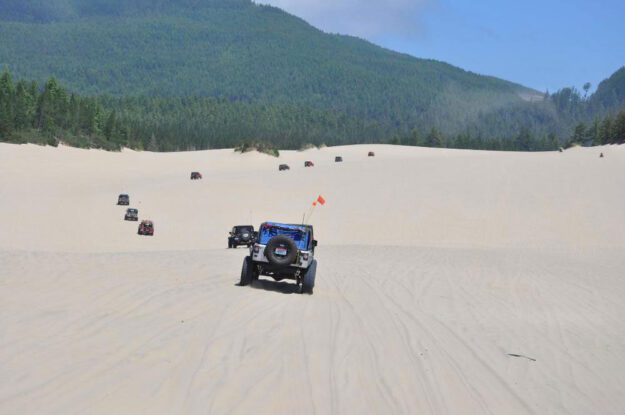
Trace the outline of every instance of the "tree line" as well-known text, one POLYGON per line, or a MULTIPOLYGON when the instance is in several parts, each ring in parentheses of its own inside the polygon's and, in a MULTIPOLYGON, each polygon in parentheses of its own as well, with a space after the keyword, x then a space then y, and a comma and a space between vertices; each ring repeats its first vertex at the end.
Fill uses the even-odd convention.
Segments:
POLYGON ((70 92, 52 78, 42 85, 32 81, 20 80, 16 82, 6 69, 0 76, 0 141, 19 143, 30 142, 57 146, 59 142, 78 147, 117 150, 126 147, 139 150, 162 151, 180 151, 216 148, 232 148, 252 145, 284 149, 298 149, 306 145, 338 145, 364 143, 386 143, 419 146, 512 151, 540 151, 553 150, 565 145, 599 145, 625 142, 625 111, 609 113, 587 122, 586 106, 590 104, 575 92, 559 92, 548 97, 558 108, 562 117, 566 117, 575 126, 567 136, 559 136, 554 132, 539 132, 519 122, 518 134, 498 137, 486 134, 478 128, 468 128, 459 134, 444 134, 436 127, 427 129, 415 127, 407 131, 389 129, 386 124, 333 111, 286 103, 271 104, 211 97, 161 97, 123 98, 104 96, 82 96, 70 92))

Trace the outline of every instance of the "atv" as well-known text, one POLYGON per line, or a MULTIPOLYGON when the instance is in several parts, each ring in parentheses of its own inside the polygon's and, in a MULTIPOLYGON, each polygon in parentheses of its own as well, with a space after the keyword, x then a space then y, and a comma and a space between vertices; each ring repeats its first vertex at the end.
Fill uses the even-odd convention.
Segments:
POLYGON ((307 293, 312 295, 315 283, 317 264, 314 254, 317 242, 314 238, 312 225, 296 225, 267 222, 260 225, 258 233, 258 238, 250 248, 250 255, 245 257, 242 268, 240 280, 240 286, 248 286, 262 276, 267 276, 277 281, 288 280, 294 280, 297 285, 298 292, 302 294, 307 293))
POLYGON ((126 221, 138 221, 138 210, 136 209, 130 208, 128 209, 127 210, 124 219, 126 221))
POLYGON ((152 221, 148 220, 143 220, 140 224, 138 229, 138 233, 139 235, 152 236, 154 235, 154 225, 152 221))
POLYGON ((118 196, 118 200, 117 205, 123 205, 127 206, 130 204, 129 199, 129 195, 125 194, 121 194, 118 196))
POLYGON ((307 167, 314 167, 314 163, 311 161, 305 161, 304 166, 307 167))
POLYGON ((279 167, 279 171, 285 171, 290 170, 290 167, 286 164, 281 164, 279 167))
POLYGON ((201 180, 203 178, 201 173, 197 172, 192 172, 191 175, 190 179, 193 180, 201 180))
POLYGON ((343 158, 340 156, 336 156, 335 158, 335 162, 338 163, 343 162, 343 158))
POLYGON ((236 248, 242 245, 249 247, 254 243, 256 238, 256 234, 253 226, 249 225, 242 225, 233 227, 229 234, 228 241, 228 248, 236 248))

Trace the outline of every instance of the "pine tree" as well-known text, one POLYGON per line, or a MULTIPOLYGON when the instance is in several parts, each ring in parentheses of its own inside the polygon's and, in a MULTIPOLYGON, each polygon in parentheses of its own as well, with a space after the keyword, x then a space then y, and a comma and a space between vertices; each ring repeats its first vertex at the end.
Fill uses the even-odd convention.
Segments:
POLYGON ((441 133, 438 129, 434 128, 432 128, 426 139, 425 145, 428 147, 443 147, 444 145, 444 139, 441 133))
POLYGON ((0 138, 6 137, 10 137, 14 129, 14 106, 15 92, 11 75, 6 69, 0 76, 0 138))
POLYGON ((419 146, 421 143, 421 139, 418 131, 415 127, 408 135, 403 138, 401 143, 402 145, 411 146, 419 146))
POLYGON ((583 144, 586 138, 586 133, 587 129, 585 124, 583 123, 579 123, 575 128, 574 132, 570 140, 569 146, 570 145, 575 145, 575 144, 579 145, 583 144))
POLYGON ((530 133, 527 128, 523 128, 515 140, 516 148, 519 151, 532 151, 532 138, 530 133))
POLYGON ((602 145, 609 144, 613 143, 612 130, 613 132, 613 121, 610 116, 606 116, 601 123, 599 130, 599 140, 602 145))
POLYGON ((114 109, 109 116, 105 124, 104 131, 103 131, 105 138, 109 141, 111 141, 113 137, 114 130, 116 125, 116 113, 114 109))
POLYGON ((625 109, 618 114, 618 115, 616 120, 614 124, 613 131, 614 143, 621 144, 625 144, 625 109))
POLYGON ((155 134, 153 133, 152 133, 147 149, 148 151, 155 152, 159 151, 159 149, 155 134))

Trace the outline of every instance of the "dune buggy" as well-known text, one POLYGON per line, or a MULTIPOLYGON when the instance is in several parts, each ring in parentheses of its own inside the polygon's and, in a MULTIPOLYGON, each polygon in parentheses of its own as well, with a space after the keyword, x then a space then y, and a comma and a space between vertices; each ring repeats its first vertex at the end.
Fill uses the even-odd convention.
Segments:
POLYGON ((341 156, 337 156, 336 158, 335 156, 335 162, 338 163, 343 162, 343 158, 341 156))
POLYGON ((257 240, 250 248, 250 255, 245 258, 242 267, 240 282, 240 286, 246 286, 259 279, 260 276, 267 276, 277 281, 292 280, 296 282, 298 292, 302 294, 307 293, 312 295, 315 283, 317 264, 314 254, 317 242, 314 238, 313 227, 309 225, 298 225, 267 222, 260 226, 257 240))
POLYGON ((201 173, 197 172, 192 172, 191 175, 190 179, 193 180, 201 180, 203 178, 201 173))
POLYGON ((229 234, 228 241, 228 248, 236 248, 241 245, 250 246, 254 243, 256 235, 255 231, 253 226, 249 225, 242 225, 233 227, 229 234))
POLYGON ((307 167, 314 167, 314 163, 311 161, 305 161, 304 166, 307 167))
POLYGON ((283 171, 290 170, 290 167, 286 164, 281 164, 279 167, 279 171, 283 171))

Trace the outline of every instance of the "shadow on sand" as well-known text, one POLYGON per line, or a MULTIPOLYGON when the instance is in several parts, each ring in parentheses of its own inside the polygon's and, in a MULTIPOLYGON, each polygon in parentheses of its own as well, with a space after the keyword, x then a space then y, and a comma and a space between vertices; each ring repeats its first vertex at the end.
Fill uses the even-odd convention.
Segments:
POLYGON ((284 294, 298 294, 299 292, 298 286, 293 282, 279 282, 271 280, 259 279, 261 280, 254 281, 250 286, 251 288, 284 294))

